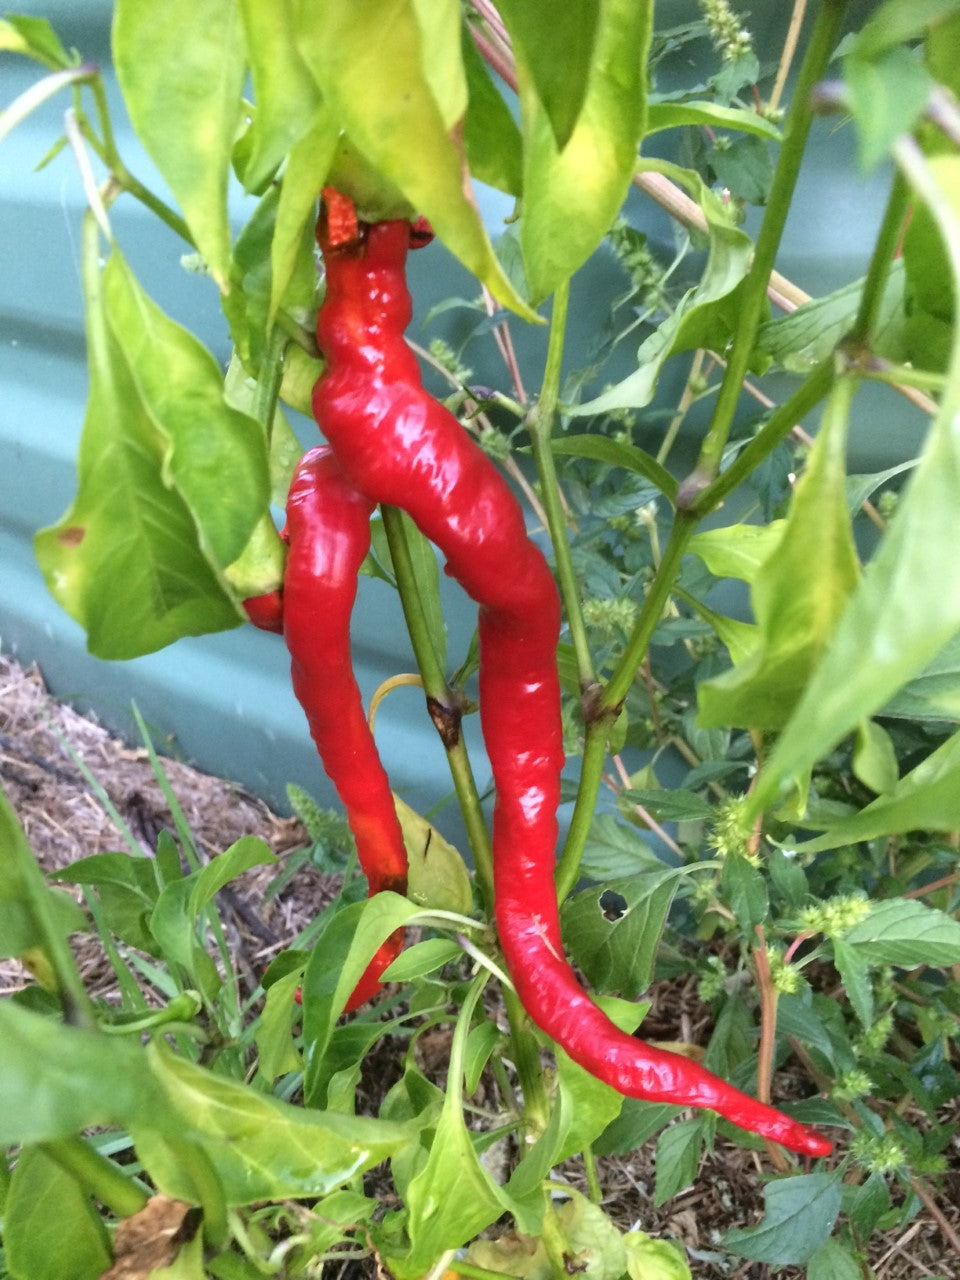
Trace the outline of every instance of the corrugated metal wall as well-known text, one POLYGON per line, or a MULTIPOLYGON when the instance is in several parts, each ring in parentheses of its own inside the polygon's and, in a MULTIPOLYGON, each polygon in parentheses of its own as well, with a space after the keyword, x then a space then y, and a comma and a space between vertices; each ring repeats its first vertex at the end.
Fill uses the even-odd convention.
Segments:
MULTIPOLYGON (((34 173, 60 130, 68 98, 63 95, 31 118, 0 145, 0 646, 40 665, 55 693, 96 709, 108 723, 130 732, 129 700, 135 699, 161 744, 276 801, 288 780, 299 782, 326 803, 332 800, 289 687, 283 642, 248 627, 222 635, 181 641, 164 652, 128 663, 103 663, 86 654, 82 632, 48 597, 30 545, 35 529, 58 518, 75 492, 74 462, 86 391, 81 294, 76 254, 83 199, 75 167, 67 154, 34 173)), ((834 287, 861 272, 883 201, 884 175, 864 180, 855 172, 851 137, 825 122, 802 182, 781 264, 814 294, 834 287)), ((212 284, 179 268, 180 242, 127 197, 110 214, 119 240, 152 297, 200 336, 224 364, 230 349, 212 284)), ((443 757, 416 690, 403 690, 389 697, 378 719, 378 738, 396 787, 415 805, 427 808, 450 789, 443 757)), ((355 624, 355 658, 366 696, 389 673, 411 669, 413 663, 396 599, 385 585, 362 580, 355 624)), ((18 8, 50 18, 66 43, 106 67, 111 3, 107 0, 29 0, 18 8)), ((867 433, 854 437, 860 470, 906 456, 921 424, 882 389, 867 433)), ((574 290, 569 350, 583 352, 599 326, 616 268, 602 254, 574 290)), ((437 245, 411 260, 417 316, 446 295, 475 296, 475 286, 437 245)), ((159 187, 161 183, 124 122, 115 86, 108 77, 121 150, 136 173, 159 187)), ((0 55, 0 103, 6 104, 37 79, 37 68, 9 55, 0 55)), ((447 583, 452 655, 463 652, 473 625, 473 612, 447 583)), ((541 368, 544 333, 529 329, 519 335, 522 355, 534 370, 541 368)), ((646 206, 637 215, 654 236, 668 238, 672 232, 664 216, 646 206)), ((476 363, 483 353, 470 349, 477 381, 502 382, 502 369, 476 363)), ((302 423, 304 443, 314 440, 310 423, 302 423)), ((457 325, 456 312, 445 315, 444 324, 457 325)))

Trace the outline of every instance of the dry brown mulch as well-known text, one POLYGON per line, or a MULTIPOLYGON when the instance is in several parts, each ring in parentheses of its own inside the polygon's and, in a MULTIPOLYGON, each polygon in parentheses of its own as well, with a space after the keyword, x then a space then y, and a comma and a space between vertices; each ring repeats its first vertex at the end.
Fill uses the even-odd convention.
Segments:
MULTIPOLYGON (((124 847, 119 831, 70 754, 71 749, 95 777, 145 853, 153 853, 160 830, 174 830, 174 819, 144 747, 126 745, 96 722, 49 697, 37 668, 26 669, 0 654, 0 781, 43 868, 52 871, 93 853, 124 847)), ((696 1182, 663 1206, 654 1207, 654 1143, 628 1155, 598 1161, 605 1208, 623 1230, 637 1229, 683 1243, 696 1280, 792 1280, 804 1270, 739 1263, 717 1245, 730 1225, 750 1226, 762 1212, 761 1173, 770 1171, 760 1156, 720 1142, 715 1153, 702 1159, 696 1182)), ((264 890, 277 868, 253 869, 221 901, 232 953, 251 990, 274 954, 288 945, 336 890, 336 881, 305 864, 279 896, 264 898, 264 890)), ((264 803, 231 782, 208 776, 182 763, 165 759, 162 766, 201 851, 212 856, 245 834, 259 835, 281 859, 309 842, 299 821, 275 815, 264 803)), ((933 1213, 921 1212, 905 1231, 872 1239, 870 1263, 878 1280, 913 1280, 931 1276, 960 1280, 960 1256, 948 1238, 960 1236, 959 1168, 933 1213)), ((703 1042, 706 1012, 689 984, 664 984, 648 1025, 652 1034, 703 1042)), ((78 960, 91 993, 109 998, 114 978, 97 939, 76 939, 78 960)), ((395 1077, 405 1045, 386 1040, 375 1049, 370 1074, 382 1081, 395 1077)), ((0 961, 0 992, 15 990, 29 980, 17 961, 0 961)), ((559 1172, 575 1185, 586 1190, 580 1165, 571 1161, 559 1172)), ((442 1045, 434 1068, 442 1084, 446 1064, 442 1045)), ((350 1263, 349 1276, 355 1280, 365 1271, 350 1263)))

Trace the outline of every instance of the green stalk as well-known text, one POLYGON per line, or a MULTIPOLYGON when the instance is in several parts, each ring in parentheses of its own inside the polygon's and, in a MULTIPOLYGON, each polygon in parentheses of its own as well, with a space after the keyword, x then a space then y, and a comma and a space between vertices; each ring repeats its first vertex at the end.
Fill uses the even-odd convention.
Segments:
POLYGON ((461 809, 476 869, 478 883, 488 913, 492 914, 493 894, 492 851, 490 839, 470 761, 459 725, 459 710, 433 646, 426 617, 418 593, 415 576, 400 512, 397 508, 383 505, 381 511, 405 619, 428 704, 449 712, 457 718, 457 734, 441 734, 453 783, 461 809))
POLYGON ((569 279, 557 288, 554 297, 546 362, 540 398, 528 421, 534 457, 540 482, 542 499, 554 552, 558 580, 575 653, 581 689, 586 689, 595 683, 595 673, 581 611, 578 584, 571 558, 551 441, 557 406, 569 296, 569 279))
POLYGON ((510 1031, 510 1054, 518 1075, 522 1096, 524 1126, 531 1134, 538 1135, 546 1128, 550 1113, 540 1057, 540 1050, 535 1027, 515 992, 504 986, 503 993, 507 1011, 510 1031))
POLYGON ((703 485, 717 476, 748 367, 770 277, 789 209, 813 117, 812 90, 825 73, 838 40, 847 0, 822 0, 812 31, 809 45, 801 65, 763 220, 757 239, 752 264, 744 283, 739 304, 737 330, 711 421, 694 474, 703 485))
POLYGON ((144 1208, 148 1200, 148 1194, 112 1162, 80 1138, 70 1137, 39 1144, 44 1153, 72 1176, 89 1192, 119 1218, 131 1216, 144 1208))
POLYGON ((696 527, 697 517, 680 509, 676 514, 667 544, 664 549, 661 561, 624 651, 613 674, 600 695, 599 708, 611 712, 618 711, 630 688, 649 647, 650 639, 663 614, 687 544, 696 527))
POLYGON ((576 800, 566 839, 555 873, 558 900, 561 904, 572 890, 579 876, 579 867, 589 831, 592 824, 604 766, 609 729, 611 722, 610 717, 590 721, 587 725, 576 800))
POLYGON ((908 206, 908 189, 902 175, 898 170, 894 177, 880 230, 876 241, 864 284, 857 316, 847 341, 855 343, 870 343, 875 333, 890 267, 902 230, 908 206))
POLYGON ((836 363, 832 353, 812 371, 790 399, 780 405, 727 469, 697 494, 692 495, 686 514, 698 520, 716 508, 773 450, 789 433, 796 424, 826 396, 834 380, 836 363))

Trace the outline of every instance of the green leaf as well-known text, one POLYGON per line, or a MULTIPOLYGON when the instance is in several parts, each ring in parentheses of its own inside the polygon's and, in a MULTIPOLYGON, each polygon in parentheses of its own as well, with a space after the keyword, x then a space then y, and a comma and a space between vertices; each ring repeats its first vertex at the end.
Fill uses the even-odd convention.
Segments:
POLYGON ((569 141, 584 105, 592 72, 593 55, 601 22, 600 0, 571 0, 563 5, 550 9, 516 0, 504 0, 499 9, 512 39, 520 78, 528 78, 550 125, 557 150, 561 153, 569 141))
POLYGON ((753 111, 738 107, 727 107, 708 101, 689 100, 682 102, 665 101, 648 103, 646 137, 665 129, 695 125, 705 126, 715 129, 731 129, 759 136, 774 141, 780 141, 781 134, 776 125, 753 111))
POLYGON ((899 779, 899 768, 894 744, 889 734, 875 721, 867 720, 858 727, 851 765, 855 777, 876 794, 884 794, 895 789, 899 779))
POLYGON ((134 1115, 153 1115, 159 1125, 167 1114, 167 1098, 147 1070, 142 1048, 129 1040, 69 1026, 19 1007, 8 999, 0 1000, 0 1076, 3 1080, 4 1104, 0 1111, 0 1145, 28 1144, 74 1135, 91 1126, 125 1125, 134 1115))
POLYGON ((841 1197, 841 1171, 788 1177, 769 1183, 764 1189, 765 1212, 763 1220, 755 1227, 746 1229, 734 1228, 724 1235, 722 1242, 727 1249, 743 1257, 779 1265, 801 1265, 810 1259, 829 1237, 839 1212, 841 1197))
POLYGON ((683 788, 637 788, 631 787, 620 792, 621 799, 630 804, 640 804, 650 812, 658 821, 698 821, 708 819, 713 811, 711 805, 696 793, 683 788))
POLYGON ((574 960, 583 969, 592 987, 602 992, 618 991, 627 998, 635 998, 649 986, 660 935, 679 883, 679 871, 664 869, 612 881, 605 885, 583 891, 568 898, 561 909, 564 936, 569 940, 574 960))
MULTIPOLYGON (((635 1280, 683 1280, 683 1272, 672 1270, 629 1271, 628 1237, 622 1236, 603 1209, 571 1189, 565 1189, 565 1194, 572 1198, 555 1210, 554 1228, 560 1235, 557 1245, 565 1257, 575 1260, 585 1276, 601 1280, 618 1280, 627 1273, 635 1280)), ((559 1272, 549 1255, 542 1236, 513 1231, 505 1233, 495 1240, 480 1240, 471 1245, 466 1257, 469 1264, 486 1272, 527 1280, 551 1280, 559 1272)))
POLYGON ((771 555, 758 570, 751 589, 752 606, 760 632, 758 647, 740 666, 698 686, 699 723, 706 727, 780 728, 790 716, 829 642, 838 619, 858 578, 858 563, 845 496, 845 455, 848 413, 855 384, 849 379, 836 383, 825 410, 822 425, 805 473, 795 488, 786 525, 771 555))
POLYGON ((580 865, 580 871, 583 876, 598 881, 605 881, 632 876, 640 870, 663 870, 663 863, 632 826, 627 826, 612 813, 596 814, 592 821, 580 865))
POLYGON ((627 1275, 630 1280, 691 1280, 691 1272, 680 1246, 663 1239, 653 1238, 640 1231, 632 1231, 623 1236, 627 1251, 627 1275))
POLYGON ((766 882, 762 874, 746 857, 733 853, 724 859, 721 875, 721 886, 723 897, 742 929, 751 937, 754 926, 763 923, 769 911, 769 901, 766 882))
MULTIPOLYGON (((541 98, 537 78, 548 50, 540 48, 529 63, 519 52, 517 65, 524 139, 524 196, 521 230, 525 270, 534 300, 542 299, 571 276, 600 244, 624 200, 636 167, 638 142, 643 133, 645 117, 646 57, 652 28, 652 5, 631 0, 608 0, 600 8, 593 55, 585 96, 570 137, 562 148, 558 144, 551 117, 541 98)), ((525 8, 529 22, 554 27, 554 38, 565 24, 560 14, 572 16, 585 11, 582 1, 538 12, 539 6, 514 4, 515 11, 525 8)), ((571 59, 567 51, 549 71, 551 78, 564 78, 571 59)))
POLYGON ((815 852, 881 836, 920 830, 954 831, 960 826, 960 732, 952 736, 885 793, 857 813, 835 824, 823 835, 797 846, 802 853, 815 852))
POLYGON ((462 38, 462 50, 469 94, 468 106, 464 122, 464 144, 470 169, 476 179, 518 197, 522 191, 523 171, 523 157, 520 131, 506 102, 497 89, 484 62, 465 26, 462 38))
POLYGON ((306 131, 291 152, 282 177, 273 238, 270 249, 271 267, 271 287, 269 317, 271 323, 301 262, 306 258, 314 270, 314 225, 320 188, 330 169, 337 147, 339 132, 337 122, 328 108, 321 105, 306 131))
POLYGON ((927 27, 943 22, 958 11, 958 0, 887 0, 875 9, 856 37, 853 48, 856 55, 867 59, 876 57, 891 48, 921 35, 927 27))
MULTIPOLYGON (((956 313, 955 297, 943 285, 950 272, 947 249, 936 222, 929 209, 919 202, 913 212, 903 240, 903 259, 906 276, 904 303, 906 322, 904 341, 905 356, 922 368, 940 371, 947 369, 956 313)), ((960 187, 960 178, 953 174, 953 187, 960 187)))
POLYGON ((807 1280, 862 1280, 863 1270, 860 1261, 835 1238, 830 1238, 823 1245, 809 1260, 807 1266, 807 1280))
POLYGON ((863 503, 879 488, 892 478, 916 467, 919 459, 912 459, 877 473, 847 476, 846 484, 848 508, 852 514, 859 510, 863 503))
POLYGON ((890 899, 873 904, 871 913, 845 933, 845 942, 854 948, 871 964, 893 964, 907 969, 922 964, 945 966, 960 963, 960 924, 944 912, 912 899, 890 899))
POLYGON ((114 63, 132 125, 179 203, 198 248, 222 291, 227 288, 230 236, 227 208, 227 189, 232 151, 240 115, 245 63, 243 32, 237 5, 229 0, 172 0, 159 6, 145 5, 139 0, 118 0, 114 8, 112 43, 114 63))
POLYGON ((499 266, 476 206, 463 187, 463 156, 438 107, 426 69, 432 51, 425 47, 414 0, 366 0, 365 4, 344 6, 336 0, 296 0, 298 46, 330 107, 359 153, 418 210, 427 216, 439 238, 502 302, 530 320, 534 314, 516 294, 499 266))
POLYGON ((451 911, 466 915, 473 911, 473 896, 470 875, 458 850, 433 826, 395 794, 394 801, 409 861, 408 884, 408 895, 413 902, 428 908, 451 911))
POLYGON ((201 869, 166 886, 160 894, 150 920, 150 929, 168 962, 181 964, 189 970, 192 966, 198 919, 217 893, 232 880, 252 867, 277 862, 276 857, 261 838, 245 835, 201 869))
POLYGON ((359 979, 373 955, 386 939, 420 910, 415 904, 392 892, 382 892, 369 899, 342 907, 332 916, 317 939, 304 973, 302 986, 304 1051, 307 1065, 304 1077, 304 1093, 309 1107, 324 1106, 326 1089, 330 1078, 329 1064, 325 1059, 333 1029, 359 979))
POLYGON ((67 940, 69 933, 88 929, 87 919, 80 907, 64 893, 47 885, 10 803, 0 789, 0 955, 26 958, 44 986, 59 993, 66 1007, 84 999, 80 977, 67 940))
POLYGON ((723 351, 736 331, 739 312, 737 287, 747 274, 753 251, 753 241, 734 223, 734 215, 704 183, 697 173, 663 161, 645 158, 637 165, 638 171, 660 173, 687 189, 699 205, 707 221, 709 244, 707 261, 699 283, 682 297, 674 310, 642 344, 637 353, 638 369, 624 380, 591 401, 567 410, 573 415, 595 414, 615 409, 646 406, 654 396, 659 375, 666 358, 675 353, 700 347, 723 351))
POLYGON ((625 1097, 620 1113, 593 1144, 595 1155, 621 1155, 626 1154, 642 1146, 680 1113, 683 1108, 670 1104, 649 1102, 625 1097))
POLYGON ((97 889, 104 920, 111 932, 126 942, 155 956, 159 954, 155 940, 149 928, 149 917, 155 906, 160 891, 155 861, 151 858, 134 856, 121 852, 108 852, 84 858, 53 874, 53 878, 72 884, 92 885, 97 889))
POLYGON ((295 1001, 295 992, 302 979, 302 969, 285 974, 272 983, 267 990, 265 1004, 255 1025, 255 1039, 258 1055, 258 1070, 261 1077, 271 1083, 279 1076, 291 1071, 302 1070, 303 1063, 293 1041, 293 1023, 299 1019, 300 1010, 295 1001))
POLYGON ((466 77, 462 59, 462 28, 459 0, 413 0, 413 6, 420 29, 422 47, 429 51, 429 57, 424 58, 423 67, 429 86, 448 132, 457 128, 462 122, 467 108, 468 94, 466 77))
POLYGON ((117 249, 103 272, 85 271, 90 372, 90 392, 79 457, 80 488, 74 503, 57 525, 40 531, 35 540, 36 555, 55 599, 86 628, 89 649, 99 657, 128 658, 154 651, 180 637, 237 626, 243 617, 223 584, 222 572, 242 551, 269 498, 265 438, 258 424, 225 404, 221 374, 213 357, 193 336, 170 320, 145 296, 117 249))
MULTIPOLYGON (((526 1151, 511 1177, 507 1188, 511 1195, 521 1198, 534 1194, 554 1166, 592 1145, 620 1113, 625 1098, 618 1090, 602 1082, 575 1062, 559 1047, 554 1048, 557 1065, 557 1092, 547 1127, 526 1151)), ((647 1010, 647 1005, 600 997, 597 1003, 621 1030, 631 1033, 636 1030, 647 1010)))
POLYGON ((17 1158, 5 1207, 3 1233, 4 1257, 10 1275, 32 1280, 97 1280, 112 1264, 112 1255, 105 1225, 91 1199, 78 1182, 41 1148, 31 1146, 22 1150, 17 1158))
POLYGON ((252 150, 242 176, 247 190, 259 190, 261 184, 273 174, 285 156, 303 137, 320 103, 317 86, 291 38, 295 0, 239 0, 248 58, 254 87, 256 108, 252 124, 252 150))
POLYGON ((45 18, 12 14, 0 20, 0 51, 8 51, 29 56, 54 71, 71 67, 76 62, 67 53, 50 23, 45 18))
POLYGON ((897 138, 910 132, 925 109, 933 83, 919 56, 913 51, 899 45, 887 49, 868 59, 858 55, 856 47, 842 64, 847 90, 847 102, 857 127, 861 168, 865 171, 871 170, 886 157, 897 138))
POLYGON ((637 446, 596 434, 577 434, 554 437, 551 441, 552 451, 557 454, 587 458, 608 464, 642 476, 653 484, 674 504, 676 497, 677 481, 657 460, 637 446))
POLYGON ((656 1173, 654 1203, 658 1207, 693 1183, 696 1177, 703 1138, 704 1123, 701 1117, 677 1122, 665 1129, 659 1136, 656 1149, 656 1173))
POLYGON ((190 1172, 163 1138, 175 1125, 205 1152, 217 1174, 229 1205, 245 1205, 264 1200, 310 1197, 326 1194, 388 1157, 413 1136, 410 1126, 364 1117, 323 1113, 287 1104, 179 1058, 154 1043, 147 1052, 152 1076, 164 1093, 163 1106, 167 1119, 161 1127, 147 1111, 130 1118, 129 1126, 139 1157, 162 1192, 189 1201, 195 1200, 190 1172))
POLYGON ((872 1025, 874 1014, 873 992, 869 971, 868 962, 863 952, 842 938, 837 937, 832 939, 834 961, 851 1005, 862 1026, 867 1029, 872 1025))
POLYGON ((786 526, 786 520, 775 520, 765 525, 737 524, 704 531, 694 535, 688 545, 688 551, 698 556, 713 575, 719 578, 735 578, 753 584, 762 565, 770 559, 780 542, 786 526))
POLYGON ((882 708, 882 715, 923 721, 936 720, 960 720, 960 634, 951 639, 936 657, 919 676, 908 682, 900 692, 882 708))
MULTIPOLYGON (((865 278, 861 278, 831 293, 808 301, 789 314, 766 321, 756 332, 755 351, 789 372, 807 373, 816 368, 836 347, 852 327, 859 307, 865 278)), ((903 260, 898 259, 890 265, 873 339, 873 352, 892 360, 902 359, 906 352, 904 332, 904 300, 906 279, 903 260)))
POLYGON ((391 964, 385 972, 384 982, 407 982, 436 972, 447 964, 455 962, 463 958, 463 951, 457 943, 445 938, 432 938, 407 948, 391 964))

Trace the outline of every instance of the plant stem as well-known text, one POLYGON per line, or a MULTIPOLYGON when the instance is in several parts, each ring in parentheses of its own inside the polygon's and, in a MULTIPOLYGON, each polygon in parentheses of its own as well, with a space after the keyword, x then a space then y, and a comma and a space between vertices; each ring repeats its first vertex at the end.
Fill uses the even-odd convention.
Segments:
POLYGON ((503 994, 507 1011, 510 1030, 510 1054, 517 1072, 522 1098, 524 1128, 537 1135, 544 1130, 549 1118, 549 1106, 544 1081, 536 1030, 533 1023, 513 989, 503 987, 503 994))
POLYGON ((600 697, 599 706, 606 711, 618 710, 627 694, 647 651, 652 634, 661 618, 688 542, 694 531, 698 517, 684 510, 678 510, 659 566, 623 654, 600 697))
POLYGON ((584 1171, 588 1187, 590 1200, 596 1204, 600 1204, 602 1200, 602 1189, 598 1175, 596 1158, 591 1147, 584 1147, 582 1154, 584 1163, 584 1171))
POLYGON ((54 1140, 40 1144, 45 1154, 71 1175, 100 1202, 119 1218, 125 1218, 144 1209, 149 1195, 112 1162, 80 1138, 72 1137, 54 1140))
POLYGON ((113 133, 105 91, 102 78, 98 75, 90 80, 90 87, 94 97, 98 119, 103 135, 102 142, 85 129, 85 135, 120 186, 154 213, 191 247, 196 248, 194 239, 185 220, 173 209, 140 182, 129 170, 120 157, 113 133))
POLYGON ((569 280, 557 287, 554 297, 546 362, 541 392, 537 406, 529 416, 528 424, 550 536, 553 546, 560 588, 575 653, 581 689, 589 687, 595 680, 594 668, 580 606, 579 590, 570 552, 551 441, 559 394, 559 387, 569 294, 569 280))
POLYGON ((790 399, 778 407, 728 468, 697 493, 693 492, 688 499, 687 514, 698 519, 715 509, 772 451, 802 417, 816 406, 827 394, 835 376, 835 360, 832 353, 811 373, 790 399))
MULTIPOLYGON (((753 949, 754 966, 760 998, 760 1041, 758 1051, 757 1076, 757 1097, 762 1103, 770 1104, 776 1029, 777 993, 771 978, 769 959, 762 927, 758 925, 756 929, 759 945, 753 949)), ((782 1172, 788 1171, 790 1165, 780 1149, 774 1143, 766 1141, 767 1152, 775 1168, 782 1172)))
POLYGON ((460 709, 457 696, 451 692, 433 646, 425 613, 417 589, 415 576, 400 511, 384 504, 381 510, 404 615, 431 715, 440 732, 474 860, 479 888, 488 913, 492 913, 493 897, 492 852, 490 839, 470 761, 460 728, 460 709), (445 714, 445 723, 456 724, 456 732, 441 732, 438 714, 445 714))
POLYGON ((717 475, 747 370, 776 254, 789 210, 813 115, 811 91, 828 66, 838 39, 841 21, 846 7, 846 0, 822 0, 801 67, 762 224, 757 238, 752 265, 744 282, 739 307, 737 331, 710 425, 702 447, 695 474, 710 481, 717 475))
POLYGON ((795 53, 806 10, 807 0, 794 0, 794 5, 778 68, 775 82, 768 104, 769 110, 776 111, 780 103, 795 53))
POLYGON ((593 821, 605 759, 610 719, 603 718, 588 721, 576 800, 567 835, 555 875, 558 900, 561 904, 572 890, 579 876, 579 867, 588 834, 593 821))
POLYGON ((908 204, 908 189, 901 173, 896 172, 894 177, 880 230, 878 234, 863 287, 857 316, 848 340, 855 343, 870 343, 875 333, 890 267, 901 235, 908 204))

